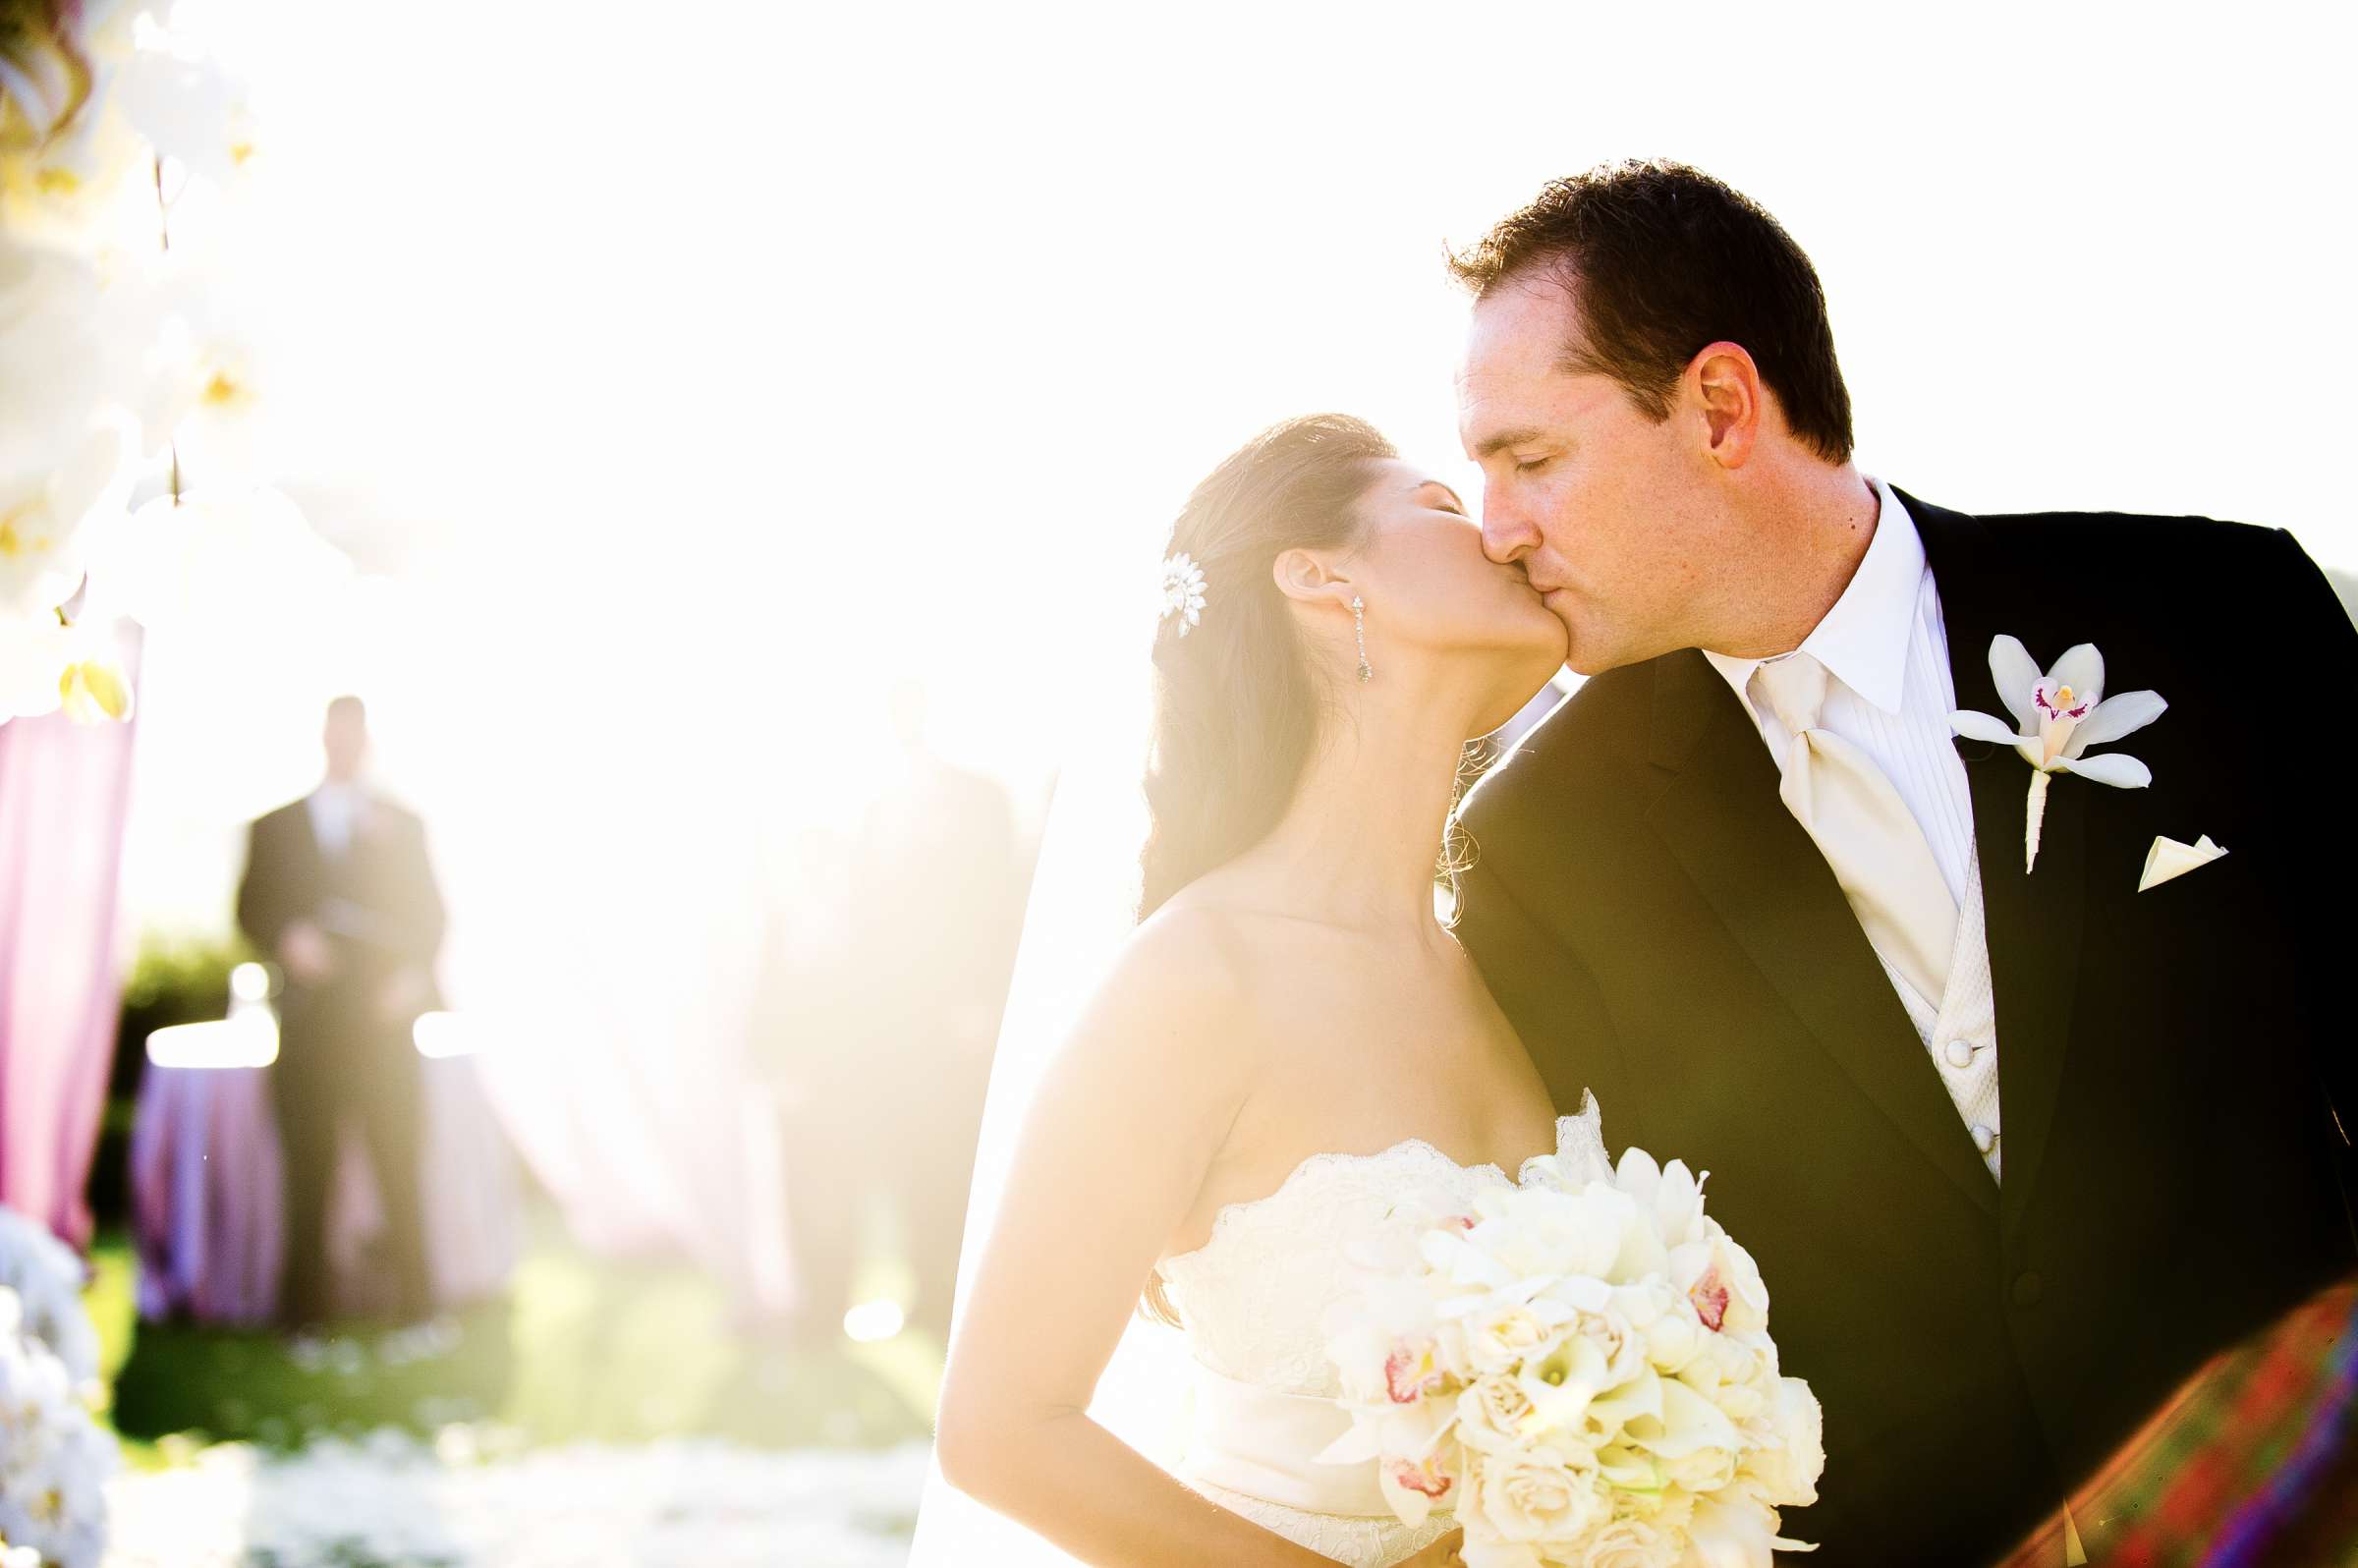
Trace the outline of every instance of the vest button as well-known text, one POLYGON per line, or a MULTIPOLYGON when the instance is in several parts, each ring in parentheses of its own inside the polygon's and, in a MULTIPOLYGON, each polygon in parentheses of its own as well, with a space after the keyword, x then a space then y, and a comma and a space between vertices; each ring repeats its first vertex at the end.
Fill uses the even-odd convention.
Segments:
POLYGON ((1971 1043, 1963 1039, 1951 1039, 1945 1049, 1945 1057, 1951 1068, 1964 1069, 1972 1064, 1974 1048, 1971 1043))
POLYGON ((2024 1271, 2013 1280, 2010 1293, 2012 1301, 2018 1308, 2029 1308, 2038 1304, 2042 1297, 2044 1288, 2042 1277, 2035 1271, 2024 1271))
POLYGON ((1976 1123, 1970 1129, 1972 1138, 1979 1151, 1986 1156, 1992 1152, 1998 1140, 1998 1133, 1986 1125, 1976 1123))

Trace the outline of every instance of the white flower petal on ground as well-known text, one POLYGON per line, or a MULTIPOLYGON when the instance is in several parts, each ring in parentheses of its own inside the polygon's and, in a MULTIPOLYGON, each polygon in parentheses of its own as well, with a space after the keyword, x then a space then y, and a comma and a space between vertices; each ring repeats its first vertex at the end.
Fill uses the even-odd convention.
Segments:
POLYGON ((60 1568, 97 1568, 106 1538, 105 1483, 119 1460, 114 1439, 93 1421, 90 1401, 96 1390, 78 1386, 76 1375, 44 1336, 64 1337, 55 1321, 44 1326, 40 1315, 71 1316, 88 1328, 79 1298, 80 1264, 73 1264, 74 1295, 44 1308, 40 1299, 60 1286, 49 1238, 18 1214, 0 1217, 0 1274, 24 1281, 35 1297, 29 1305, 14 1284, 0 1283, 0 1540, 38 1550, 44 1562, 60 1568))
POLYGON ((108 1568, 246 1568, 253 1563, 438 1562, 450 1568, 576 1568, 583 1564, 697 1564, 701 1568, 768 1568, 784 1562, 823 1568, 901 1568, 910 1547, 905 1528, 926 1479, 927 1450, 921 1442, 883 1451, 761 1450, 714 1439, 679 1438, 635 1445, 585 1442, 523 1450, 485 1437, 450 1447, 502 1448, 500 1457, 451 1464, 417 1439, 318 1442, 291 1455, 273 1455, 240 1444, 216 1445, 168 1470, 118 1475, 108 1486, 113 1527, 108 1568))
POLYGON ((86 1388, 94 1384, 99 1372, 99 1341, 83 1304, 84 1266, 79 1257, 43 1225, 15 1210, 0 1205, 0 1286, 14 1293, 17 1330, 36 1338, 49 1353, 58 1357, 74 1383, 86 1388))

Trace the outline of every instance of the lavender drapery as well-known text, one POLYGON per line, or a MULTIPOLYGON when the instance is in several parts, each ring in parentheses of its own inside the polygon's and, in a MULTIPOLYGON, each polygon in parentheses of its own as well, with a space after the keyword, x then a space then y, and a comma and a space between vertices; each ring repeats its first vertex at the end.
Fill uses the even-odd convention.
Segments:
MULTIPOLYGON (((260 1325, 275 1319, 284 1251, 282 1165, 268 1068, 193 1069, 150 1066, 143 1079, 131 1148, 133 1226, 140 1260, 139 1309, 145 1319, 181 1316, 223 1324, 260 1325)), ((486 1298, 502 1287, 521 1250, 521 1220, 507 1148, 488 1110, 472 1058, 421 1063, 421 1196, 431 1300, 443 1308, 486 1298)), ((334 1178, 327 1250, 340 1268, 346 1306, 366 1311, 368 1279, 353 1257, 382 1220, 370 1174, 349 1139, 334 1178)))
POLYGON ((84 1189, 100 1122, 119 1011, 118 890, 131 777, 133 724, 76 725, 61 714, 0 723, 0 1203, 42 1219, 72 1244, 86 1245, 91 1226, 84 1189))

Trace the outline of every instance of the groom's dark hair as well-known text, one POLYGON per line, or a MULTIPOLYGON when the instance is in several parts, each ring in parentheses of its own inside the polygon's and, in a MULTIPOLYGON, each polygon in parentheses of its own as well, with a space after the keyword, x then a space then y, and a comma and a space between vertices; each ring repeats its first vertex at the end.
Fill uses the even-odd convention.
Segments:
POLYGON ((1850 399, 1837 363, 1823 289, 1810 259, 1771 215, 1724 183, 1691 167, 1667 161, 1627 161, 1549 183, 1531 204, 1499 221, 1482 240, 1450 256, 1450 270, 1480 298, 1504 282, 1536 273, 1554 276, 1571 288, 1580 319, 1579 333, 1567 349, 1566 368, 1611 376, 1640 409, 1658 421, 1669 414, 1671 390, 1695 355, 1712 342, 1730 341, 1748 350, 1797 438, 1829 463, 1848 461, 1853 441, 1850 399))

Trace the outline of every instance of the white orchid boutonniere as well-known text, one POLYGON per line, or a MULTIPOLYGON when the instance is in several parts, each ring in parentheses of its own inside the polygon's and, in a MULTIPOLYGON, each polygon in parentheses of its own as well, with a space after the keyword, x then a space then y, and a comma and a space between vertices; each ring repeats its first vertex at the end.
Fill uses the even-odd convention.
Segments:
POLYGON ((2160 718, 2168 705, 2155 691, 2139 691, 2104 698, 2105 666, 2101 651, 2089 643, 2073 646, 2045 674, 2018 638, 2002 634, 1993 640, 1989 659, 1997 690, 2015 723, 1977 711, 1959 710, 1950 715, 1955 734, 2013 747, 2033 768, 2026 810, 2026 874, 2035 867, 2048 789, 2054 773, 2070 773, 2117 788, 2143 788, 2151 783, 2152 772, 2142 761, 2124 755, 2085 756, 2089 748, 2118 740, 2160 718))

